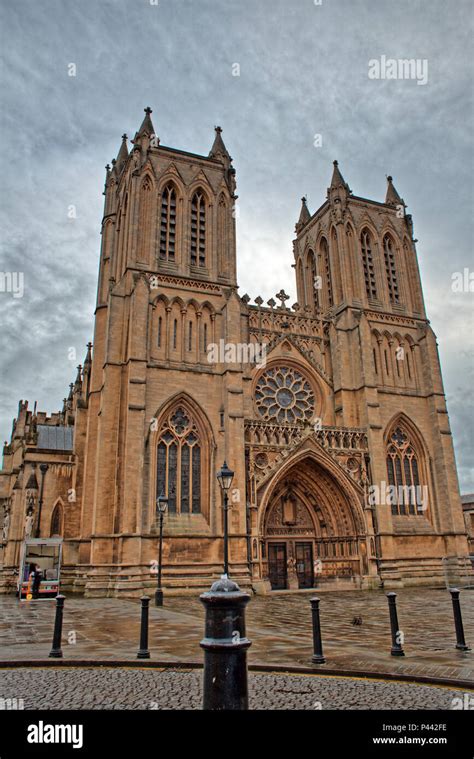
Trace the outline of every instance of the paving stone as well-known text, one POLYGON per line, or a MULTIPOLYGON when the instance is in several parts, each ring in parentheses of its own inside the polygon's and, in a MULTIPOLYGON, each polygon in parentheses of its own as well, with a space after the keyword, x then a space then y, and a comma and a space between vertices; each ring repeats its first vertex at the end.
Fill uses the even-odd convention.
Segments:
MULTIPOLYGON (((328 666, 350 670, 401 674, 406 673, 469 680, 474 680, 474 653, 456 651, 451 598, 445 589, 411 588, 398 590, 397 601, 400 626, 405 636, 405 658, 390 657, 390 632, 387 600, 383 591, 324 592, 320 594, 323 643, 328 666), (363 625, 353 626, 353 616, 362 616, 363 625)), ((65 659, 135 659, 139 640, 140 611, 138 601, 118 599, 86 599, 72 595, 66 599, 63 632, 63 650, 65 659), (76 645, 69 645, 67 635, 70 630, 76 633, 76 645)), ((248 663, 311 666, 312 645, 310 593, 282 594, 253 597, 247 608, 247 634, 252 641, 248 663)), ((197 597, 166 597, 163 608, 150 607, 149 646, 153 659, 173 662, 203 661, 199 642, 203 636, 204 608, 197 597)), ((54 602, 39 601, 19 602, 13 597, 2 596, 0 600, 0 660, 47 658, 51 646, 54 617, 54 602), (25 643, 27 629, 30 633, 25 643)), ((474 590, 461 592, 461 603, 466 639, 474 647, 474 590)))

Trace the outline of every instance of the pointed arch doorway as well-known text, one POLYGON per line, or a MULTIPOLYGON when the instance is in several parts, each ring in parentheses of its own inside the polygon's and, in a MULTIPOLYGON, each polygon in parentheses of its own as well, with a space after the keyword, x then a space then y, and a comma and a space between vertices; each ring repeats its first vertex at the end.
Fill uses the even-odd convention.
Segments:
POLYGON ((312 458, 308 457, 294 464, 275 484, 269 496, 263 527, 263 576, 267 577, 272 590, 293 590, 318 587, 324 584, 349 584, 359 588, 361 576, 368 573, 367 560, 366 532, 362 517, 334 477, 312 458))

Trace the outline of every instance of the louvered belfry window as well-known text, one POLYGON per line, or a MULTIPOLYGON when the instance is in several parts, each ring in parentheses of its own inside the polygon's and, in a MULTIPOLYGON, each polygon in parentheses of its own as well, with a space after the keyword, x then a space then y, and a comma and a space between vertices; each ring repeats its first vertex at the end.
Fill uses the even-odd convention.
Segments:
POLYGON ((330 263, 329 258, 329 252, 327 240, 324 238, 321 239, 320 248, 323 262, 325 277, 325 282, 327 293, 327 303, 328 307, 332 307, 334 302, 333 297, 330 263))
POLYGON ((376 279, 373 258, 372 243, 370 233, 366 230, 364 230, 361 235, 361 244, 364 276, 367 298, 372 299, 377 299, 377 294, 376 279))
POLYGON ((164 189, 162 194, 161 207, 160 242, 160 259, 174 262, 175 258, 176 232, 176 193, 172 184, 168 184, 164 189))
POLYGON ((165 494, 168 498, 168 509, 170 513, 179 514, 201 513, 201 441, 197 426, 190 412, 180 405, 169 414, 160 432, 157 453, 157 482, 156 495, 165 494))
POLYGON ((395 260, 395 253, 393 243, 391 238, 389 235, 385 235, 383 242, 384 256, 387 281, 390 303, 399 303, 399 296, 398 281, 395 260))
POLYGON ((191 265, 204 267, 206 263, 206 215, 205 198, 201 190, 194 193, 191 204, 191 265))

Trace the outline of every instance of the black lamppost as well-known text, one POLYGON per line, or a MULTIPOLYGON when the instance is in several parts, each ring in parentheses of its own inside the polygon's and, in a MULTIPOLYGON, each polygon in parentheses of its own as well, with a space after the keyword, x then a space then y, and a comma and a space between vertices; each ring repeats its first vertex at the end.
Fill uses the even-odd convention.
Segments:
POLYGON ((168 506, 168 499, 163 493, 156 499, 157 511, 159 515, 159 547, 157 588, 155 594, 155 606, 163 606, 163 592, 161 587, 162 565, 162 549, 163 527, 163 519, 168 506))
POLYGON ((49 468, 48 464, 42 463, 40 466, 41 477, 40 492, 38 504, 38 517, 36 533, 36 537, 38 538, 40 537, 41 523, 41 517, 43 501, 44 487, 44 483, 45 475, 49 468))
POLYGON ((227 465, 225 460, 223 465, 217 473, 217 478, 222 491, 223 491, 224 503, 224 575, 228 577, 228 511, 229 507, 228 502, 228 491, 231 486, 234 474, 234 473, 227 465))

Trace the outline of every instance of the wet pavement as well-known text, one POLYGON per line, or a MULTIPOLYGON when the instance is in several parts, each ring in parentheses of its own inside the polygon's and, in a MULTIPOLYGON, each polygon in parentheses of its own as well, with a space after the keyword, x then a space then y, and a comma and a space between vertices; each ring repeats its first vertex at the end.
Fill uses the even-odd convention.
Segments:
MULTIPOLYGON (((67 669, 33 669, 27 668, 0 670, 0 692, 4 698, 14 698, 23 709, 139 709, 146 710, 169 709, 202 709, 202 673, 197 671, 153 670, 97 667, 67 669)), ((474 709, 474 694, 451 688, 405 683, 392 683, 336 677, 258 674, 249 674, 249 708, 262 710, 295 709, 315 710, 336 709, 428 710, 474 709)))
MULTIPOLYGON (((320 596, 321 625, 326 664, 318 667, 355 672, 373 672, 431 677, 474 682, 474 651, 457 652, 450 594, 444 589, 413 588, 399 590, 397 594, 399 625, 404 637, 405 658, 391 657, 390 652, 391 641, 387 599, 383 591, 324 592, 320 596), (354 618, 361 618, 361 624, 354 624, 354 618)), ((139 639, 140 609, 138 600, 88 599, 69 595, 65 603, 63 634, 63 657, 68 660, 135 660, 139 639)), ((314 593, 276 593, 270 596, 254 596, 247 607, 247 634, 252 643, 248 656, 249 663, 295 667, 311 667, 312 641, 310 598, 314 593)), ((150 607, 149 646, 152 660, 163 662, 203 662, 199 641, 203 638, 204 608, 197 597, 166 597, 163 608, 150 607)), ((54 601, 18 601, 12 596, 0 596, 0 661, 47 659, 51 645, 54 620, 54 601)), ((474 589, 461 592, 461 604, 467 643, 474 647, 474 589)))

